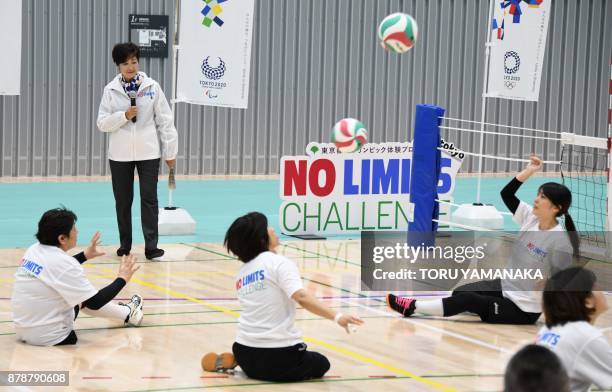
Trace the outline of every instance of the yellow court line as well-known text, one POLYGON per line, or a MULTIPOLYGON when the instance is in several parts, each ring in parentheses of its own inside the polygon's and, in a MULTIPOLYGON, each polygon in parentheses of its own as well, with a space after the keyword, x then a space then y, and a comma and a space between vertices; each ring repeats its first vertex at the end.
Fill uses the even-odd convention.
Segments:
POLYGON ((382 362, 377 360, 360 354, 341 347, 336 346, 320 340, 309 337, 304 337, 305 341, 324 347, 332 351, 344 354, 350 357, 375 366, 410 378, 421 382, 441 391, 456 391, 456 388, 444 385, 419 376, 413 373, 382 362))
MULTIPOLYGON (((163 292, 170 295, 174 297, 181 298, 196 303, 203 305, 207 307, 236 317, 240 316, 239 312, 234 311, 228 308, 216 305, 203 301, 199 299, 170 289, 153 283, 147 282, 137 278, 132 278, 130 282, 138 284, 142 286, 150 288, 154 290, 163 292)), ((96 265, 94 267, 98 269, 102 270, 108 273, 113 273, 115 272, 107 268, 96 265)))
POLYGON ((157 273, 142 273, 138 276, 145 277, 163 277, 184 276, 188 276, 211 275, 222 275, 233 276, 225 271, 186 271, 184 272, 179 272, 157 273))
MULTIPOLYGON (((336 346, 318 339, 304 336, 305 341, 324 347, 331 351, 345 355, 359 361, 370 364, 375 366, 407 377, 420 382, 440 391, 449 392, 453 392, 457 389, 444 384, 421 377, 413 373, 382 362, 364 355, 352 351, 342 347, 336 346)), ((141 280, 137 278, 131 278, 131 282, 159 291, 163 292, 172 296, 200 304, 212 309, 217 310, 235 317, 239 317, 240 313, 225 307, 212 304, 180 292, 175 291, 159 285, 141 280)), ((111 273, 114 272, 107 268, 95 265, 96 268, 111 273)))

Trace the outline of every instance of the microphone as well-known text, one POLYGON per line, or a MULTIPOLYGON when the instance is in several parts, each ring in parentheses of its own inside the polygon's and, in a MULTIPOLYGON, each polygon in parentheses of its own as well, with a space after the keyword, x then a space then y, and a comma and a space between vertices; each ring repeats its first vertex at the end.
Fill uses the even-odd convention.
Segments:
MULTIPOLYGON (((137 96, 135 91, 130 91, 128 92, 128 96, 130 99, 130 103, 132 107, 135 107, 136 105, 136 96, 137 96)), ((136 121, 136 117, 135 115, 132 119, 132 122, 135 123, 136 121)))

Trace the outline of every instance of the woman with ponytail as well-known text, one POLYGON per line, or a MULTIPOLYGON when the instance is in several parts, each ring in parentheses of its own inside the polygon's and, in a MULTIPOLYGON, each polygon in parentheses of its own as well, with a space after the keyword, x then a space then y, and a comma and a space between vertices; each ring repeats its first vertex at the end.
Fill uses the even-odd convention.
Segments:
MULTIPOLYGON (((513 219, 520 227, 520 233, 507 267, 511 269, 538 269, 548 275, 572 265, 572 255, 577 256, 579 252, 579 238, 573 221, 568 212, 572 201, 572 195, 568 188, 561 184, 549 182, 542 185, 539 189, 533 207, 519 200, 515 195, 520 186, 532 175, 542 167, 542 162, 537 156, 532 156, 527 167, 508 183, 500 193, 505 204, 513 214, 513 219), (565 229, 559 222, 559 217, 564 217, 565 229)), ((477 313, 483 322, 507 324, 534 324, 542 313, 541 294, 534 280, 496 279, 466 284, 455 289, 450 297, 439 300, 417 300, 413 298, 396 296, 392 294, 387 294, 387 302, 390 308, 407 317, 416 312, 427 315, 448 317, 464 312, 477 313)))

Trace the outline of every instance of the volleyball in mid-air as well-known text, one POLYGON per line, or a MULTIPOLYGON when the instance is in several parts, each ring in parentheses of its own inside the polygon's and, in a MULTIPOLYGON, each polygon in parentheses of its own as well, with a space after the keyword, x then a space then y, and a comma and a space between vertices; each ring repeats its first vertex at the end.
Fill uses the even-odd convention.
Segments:
POLYGON ((367 143, 368 134, 363 123, 358 120, 351 118, 346 118, 337 122, 333 128, 332 133, 332 141, 338 150, 344 153, 350 153, 359 151, 363 145, 367 143))
POLYGON ((416 21, 410 15, 403 13, 393 13, 382 20, 378 28, 378 36, 381 41, 381 45, 385 48, 397 53, 403 53, 411 49, 415 44, 417 37, 418 27, 416 21))

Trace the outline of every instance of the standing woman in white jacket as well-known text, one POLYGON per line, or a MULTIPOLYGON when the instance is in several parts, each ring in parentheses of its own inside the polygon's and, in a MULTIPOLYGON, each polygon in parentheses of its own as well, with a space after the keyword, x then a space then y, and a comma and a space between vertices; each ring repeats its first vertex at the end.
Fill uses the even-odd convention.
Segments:
POLYGON ((120 73, 105 86, 99 109, 97 124, 100 131, 110 133, 109 150, 109 159, 120 239, 120 246, 117 252, 118 257, 130 254, 132 242, 131 208, 133 199, 134 169, 138 171, 140 189, 142 229, 145 241, 145 255, 148 260, 163 257, 164 251, 158 248, 158 209, 157 188, 160 160, 162 156, 169 168, 175 168, 178 136, 174 125, 173 114, 162 90, 158 83, 139 70, 139 49, 134 43, 121 43, 113 46, 112 57, 120 73), (131 106, 131 101, 135 100, 135 106, 131 106))

